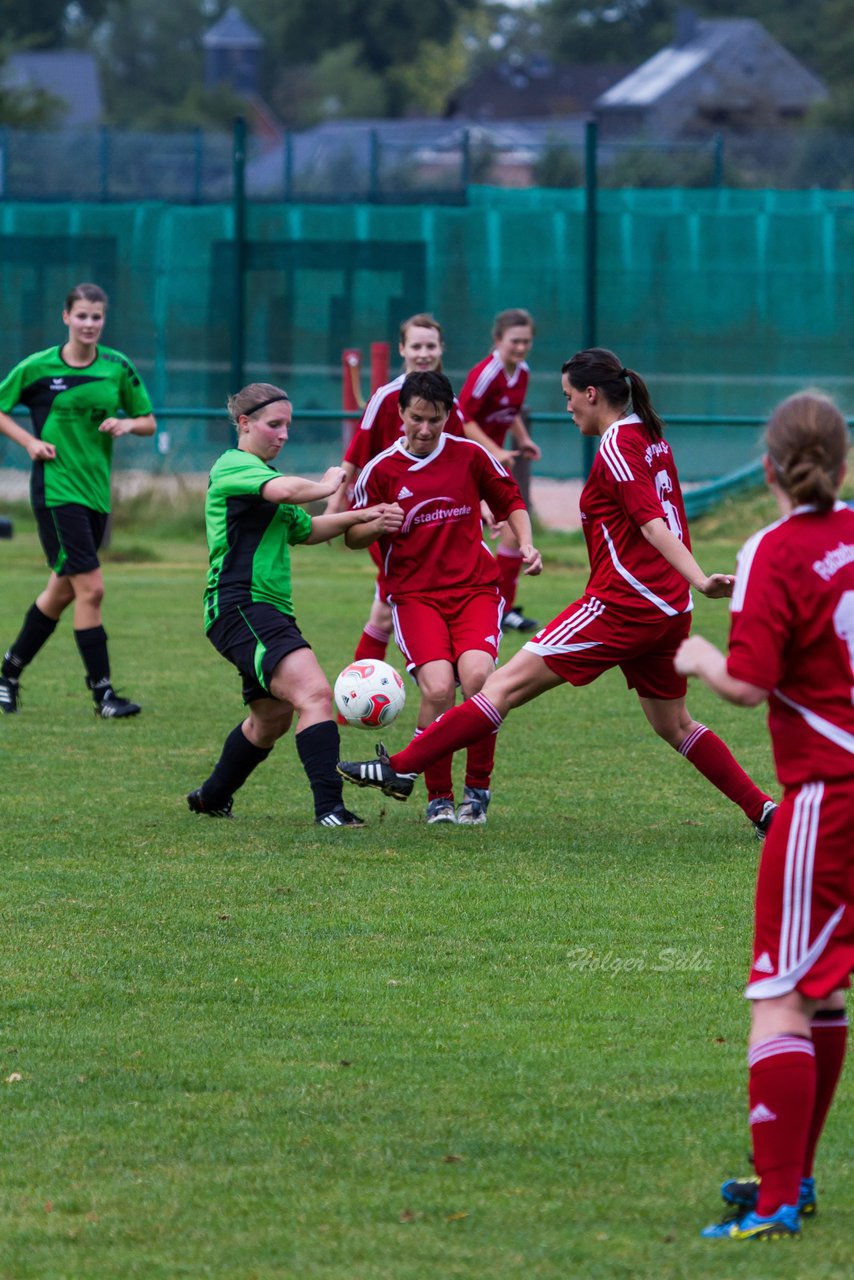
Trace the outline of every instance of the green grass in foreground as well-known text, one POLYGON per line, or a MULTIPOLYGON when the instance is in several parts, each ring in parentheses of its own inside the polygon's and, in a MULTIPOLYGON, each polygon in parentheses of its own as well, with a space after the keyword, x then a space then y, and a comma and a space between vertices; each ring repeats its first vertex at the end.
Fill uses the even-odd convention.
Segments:
MULTIPOLYGON (((646 728, 636 703, 615 674, 584 690, 560 689, 512 716, 502 731, 488 828, 426 829, 422 797, 400 806, 372 793, 347 793, 371 827, 351 833, 315 829, 305 782, 288 739, 239 794, 233 823, 191 817, 182 797, 205 776, 240 710, 237 679, 202 637, 199 606, 204 564, 201 544, 119 521, 108 576, 107 616, 117 686, 145 705, 136 722, 99 723, 92 718, 67 620, 26 677, 23 714, 1 719, 4 1003, 0 1047, 4 1142, 0 1178, 0 1276, 5 1280, 172 1280, 177 1277, 337 1280, 696 1277, 850 1276, 853 1125, 850 1072, 841 1087, 819 1166, 820 1214, 797 1245, 739 1247, 699 1241, 698 1228, 716 1215, 718 1180, 747 1168, 743 1000, 757 846, 744 819, 646 728)), ((330 677, 349 659, 373 589, 368 561, 333 545, 296 551, 298 617, 330 677)), ((7 643, 44 576, 32 526, 21 520, 15 541, 1 545, 0 645, 7 643)), ((763 716, 726 707, 697 688, 691 710, 723 735, 759 782, 774 787, 763 716)), ((578 539, 543 536, 548 572, 524 591, 525 606, 544 620, 580 590, 585 554, 578 539)), ((737 546, 720 523, 698 527, 700 560, 711 570, 731 567, 737 546)), ((725 604, 698 601, 697 628, 721 642, 728 624, 725 604)), ((374 738, 348 729, 345 754, 369 755, 374 738)), ((414 722, 414 695, 389 741, 402 744, 414 722)))

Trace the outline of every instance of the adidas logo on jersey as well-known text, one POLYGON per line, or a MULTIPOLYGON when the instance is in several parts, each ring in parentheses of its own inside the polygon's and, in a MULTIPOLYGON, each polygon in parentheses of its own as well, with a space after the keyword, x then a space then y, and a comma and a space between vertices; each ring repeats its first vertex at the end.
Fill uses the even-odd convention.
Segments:
POLYGON ((399 492, 397 496, 399 500, 407 498, 414 496, 413 495, 412 491, 408 489, 408 487, 404 485, 399 492))
POLYGON ((768 974, 774 973, 774 967, 767 950, 756 960, 753 967, 755 971, 768 974))
POLYGON ((777 1119, 776 1114, 763 1104, 759 1103, 750 1110, 749 1121, 750 1125, 773 1121, 777 1119))

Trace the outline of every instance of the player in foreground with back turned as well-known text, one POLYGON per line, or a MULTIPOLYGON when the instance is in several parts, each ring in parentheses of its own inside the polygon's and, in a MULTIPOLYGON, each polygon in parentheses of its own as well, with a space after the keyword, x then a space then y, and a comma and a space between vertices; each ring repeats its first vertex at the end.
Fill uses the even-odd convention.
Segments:
POLYGON ((783 798, 762 851, 756 890, 752 965, 746 995, 751 1002, 749 1061, 749 1113, 756 1177, 727 1180, 720 1190, 733 1209, 728 1218, 703 1230, 704 1237, 746 1240, 792 1237, 800 1231, 800 1216, 815 1213, 814 1156, 842 1069, 847 1040, 844 988, 849 988, 854 956, 854 513, 837 499, 850 439, 844 418, 828 398, 808 391, 785 400, 772 415, 766 431, 765 477, 778 502, 782 518, 749 539, 740 553, 733 599, 729 653, 726 657, 700 635, 686 640, 675 657, 678 672, 700 678, 727 701, 752 708, 768 701, 768 724, 783 798))
POLYGON ((135 369, 122 353, 98 344, 106 319, 107 295, 98 285, 86 283, 73 287, 66 299, 62 319, 68 330, 67 342, 27 357, 10 372, 0 386, 0 432, 22 446, 32 459, 31 499, 40 538, 51 572, 46 586, 27 612, 21 630, 0 664, 0 710, 7 714, 18 712, 21 675, 53 633, 64 611, 73 604, 74 635, 98 717, 106 719, 126 718, 140 713, 140 705, 116 694, 111 681, 107 636, 102 619, 104 582, 98 556, 110 512, 110 479, 114 439, 125 435, 150 436, 157 430, 150 399, 135 369), (35 434, 28 433, 9 415, 19 402, 29 408, 35 434))
POLYGON ((582 434, 599 437, 600 446, 580 501, 591 571, 584 596, 570 605, 486 680, 480 693, 452 710, 391 759, 379 748, 377 761, 340 763, 339 772, 355 785, 376 787, 401 800, 412 791, 414 777, 443 755, 497 733, 509 711, 564 683, 584 686, 615 665, 620 667, 653 729, 744 811, 761 839, 776 807, 740 767, 725 744, 709 728, 693 720, 686 707, 687 681, 673 669, 673 657, 690 628, 691 586, 713 599, 731 594, 733 578, 722 574, 705 575, 690 550, 685 512, 673 457, 643 379, 608 350, 595 348, 578 353, 563 366, 562 383, 568 411, 582 434))
MULTIPOLYGON (((454 705, 457 680, 466 699, 476 694, 496 665, 503 607, 497 564, 484 542, 479 511, 484 501, 499 521, 506 521, 518 540, 526 574, 539 574, 543 562, 532 542, 531 524, 516 482, 486 449, 473 442, 443 433, 455 403, 451 384, 443 374, 429 371, 407 374, 398 394, 404 436, 366 465, 356 488, 354 509, 397 502, 405 513, 402 526, 379 536, 384 578, 392 608, 395 638, 421 693, 418 733, 454 705)), ((496 739, 491 733, 468 748, 463 802, 455 809, 450 753, 426 768, 427 822, 479 825, 486 823, 496 739)), ((345 536, 350 547, 363 547, 372 535, 371 525, 351 528, 345 536)))
POLYGON ((272 384, 255 383, 228 398, 229 414, 238 434, 237 447, 227 450, 212 467, 205 509, 210 566, 204 600, 206 632, 213 646, 239 670, 249 714, 229 735, 210 778, 186 797, 191 811, 215 817, 231 817, 233 795, 269 753, 297 715, 296 747, 314 796, 315 822, 328 827, 361 827, 365 823, 343 806, 341 782, 335 767, 339 751, 338 729, 332 714, 332 692, 312 650, 297 626, 292 603, 289 546, 296 543, 314 544, 327 541, 359 524, 369 538, 399 527, 403 512, 393 505, 312 517, 298 505, 331 496, 344 482, 343 468, 331 467, 319 482, 281 474, 271 464, 287 440, 293 410, 286 392, 272 384))

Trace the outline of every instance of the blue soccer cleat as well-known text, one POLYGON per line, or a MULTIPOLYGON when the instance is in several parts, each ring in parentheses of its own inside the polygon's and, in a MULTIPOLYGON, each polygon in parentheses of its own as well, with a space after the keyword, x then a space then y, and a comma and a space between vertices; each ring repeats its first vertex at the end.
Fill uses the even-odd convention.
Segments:
POLYGON ((745 1213, 732 1215, 722 1221, 703 1228, 700 1234, 705 1239, 764 1240, 800 1238, 800 1225, 797 1205, 783 1205, 770 1216, 764 1217, 751 1210, 745 1213))

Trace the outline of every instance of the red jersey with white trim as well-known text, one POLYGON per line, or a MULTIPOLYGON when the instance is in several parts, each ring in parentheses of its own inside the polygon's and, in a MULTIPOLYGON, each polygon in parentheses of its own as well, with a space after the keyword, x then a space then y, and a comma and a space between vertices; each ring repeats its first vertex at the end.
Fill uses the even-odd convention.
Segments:
POLYGON ((770 691, 768 718, 777 774, 783 786, 854 776, 854 511, 838 502, 833 511, 823 515, 806 505, 748 539, 740 553, 732 602, 731 634, 727 670, 734 677, 770 691))
POLYGON ((685 613, 694 608, 689 586, 685 578, 645 539, 639 528, 654 518, 664 519, 670 531, 690 549, 690 539, 679 480, 670 446, 665 439, 652 440, 638 416, 633 414, 610 425, 600 440, 598 451, 580 498, 580 512, 591 568, 586 593, 617 609, 648 618, 685 613))
MULTIPOLYGON (((402 435, 403 427, 399 409, 399 393, 406 375, 402 373, 399 377, 381 387, 373 394, 366 407, 359 428, 355 431, 343 459, 361 470, 374 457, 392 445, 402 435)), ((447 434, 463 436, 463 419, 456 399, 444 429, 447 434)))
POLYGON ((520 362, 511 377, 506 374, 502 360, 495 351, 469 371, 459 396, 459 403, 465 420, 475 422, 494 443, 503 446, 507 432, 523 408, 529 380, 529 367, 526 362, 520 362))
POLYGON ((366 465, 355 490, 354 505, 356 509, 380 503, 398 503, 406 513, 400 531, 378 539, 383 559, 384 582, 390 598, 396 602, 408 595, 436 593, 459 587, 497 585, 499 578, 497 563, 483 539, 479 502, 485 499, 497 520, 505 520, 513 510, 526 509, 515 479, 478 443, 441 433, 436 449, 424 459, 409 453, 401 440, 366 465))

